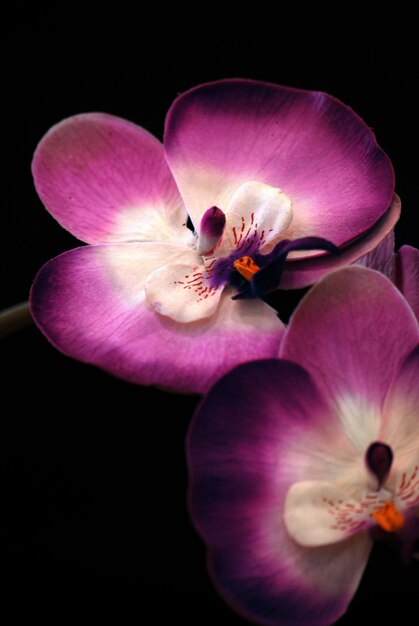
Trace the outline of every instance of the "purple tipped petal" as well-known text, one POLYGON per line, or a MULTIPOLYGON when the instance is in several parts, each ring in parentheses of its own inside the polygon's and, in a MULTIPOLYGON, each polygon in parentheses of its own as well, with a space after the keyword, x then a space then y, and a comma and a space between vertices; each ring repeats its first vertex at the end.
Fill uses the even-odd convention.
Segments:
POLYGON ((187 217, 174 181, 165 160, 162 145, 145 130, 127 121, 107 114, 93 113, 73 116, 52 127, 37 146, 33 161, 33 173, 38 193, 46 207, 61 225, 81 240, 89 243, 158 240, 180 239, 188 234, 187 228, 181 228, 187 217))
POLYGON ((200 224, 199 233, 198 254, 208 254, 213 251, 223 234, 226 222, 226 217, 223 211, 214 206, 205 211, 200 224))
POLYGON ((168 263, 193 263, 190 250, 168 243, 145 243, 81 247, 66 253, 52 260, 41 269, 32 288, 31 310, 37 324, 55 346, 66 354, 82 361, 96 365, 117 376, 135 383, 157 385, 180 391, 201 393, 207 390, 219 377, 243 361, 274 356, 277 352, 285 329, 273 309, 261 302, 234 303, 228 295, 222 298, 215 314, 203 320, 186 324, 176 322, 157 313, 146 300, 144 288, 146 279, 154 269, 168 263))
MULTIPOLYGON (((282 275, 281 288, 286 289, 300 288, 313 284, 329 271, 360 261, 364 256, 373 252, 391 233, 400 215, 401 205, 400 198, 395 195, 391 206, 382 218, 369 230, 363 236, 340 249, 339 256, 329 254, 304 258, 288 258, 282 275)), ((383 267, 390 267, 393 261, 384 255, 379 266, 374 265, 373 268, 382 271, 383 267)), ((389 249, 384 246, 384 251, 389 249)))
POLYGON ((332 546, 305 549, 290 539, 283 521, 284 501, 290 485, 308 475, 314 480, 326 480, 342 470, 343 458, 350 459, 354 453, 340 429, 335 416, 307 373, 296 364, 283 361, 265 361, 241 366, 217 383, 200 406, 191 426, 188 445, 189 466, 191 475, 190 502, 193 519, 210 550, 210 562, 216 585, 227 600, 247 617, 262 624, 280 626, 294 626, 301 624, 324 626, 333 622, 344 612, 356 588, 365 565, 370 547, 369 539, 364 534, 332 546))
POLYGON ((411 246, 405 245, 398 252, 396 256, 396 284, 412 308, 417 318, 419 319, 419 250, 411 246))
POLYGON ((322 236, 340 246, 362 235, 385 214, 391 202, 394 189, 394 176, 390 160, 379 147, 372 132, 351 109, 327 94, 294 89, 256 81, 232 79, 201 85, 180 96, 169 111, 166 124, 165 147, 169 163, 194 223, 198 223, 205 208, 214 204, 224 210, 237 188, 248 181, 258 181, 281 189, 292 201, 293 220, 285 235, 289 240, 309 235, 322 236))
MULTIPOLYGON (((361 403, 366 402, 368 407, 381 407, 390 382, 405 355, 419 342, 419 330, 417 321, 400 293, 389 280, 377 272, 356 266, 352 266, 331 273, 319 281, 302 300, 293 314, 281 351, 281 356, 299 363, 308 369, 323 390, 334 398, 336 402, 344 403, 350 414, 349 401, 354 398, 361 403)), ((368 408, 364 407, 364 411, 354 406, 355 414, 350 417, 352 425, 359 421, 363 426, 363 432, 368 433, 366 423, 368 408)), ((372 440, 377 439, 376 433, 372 440)))

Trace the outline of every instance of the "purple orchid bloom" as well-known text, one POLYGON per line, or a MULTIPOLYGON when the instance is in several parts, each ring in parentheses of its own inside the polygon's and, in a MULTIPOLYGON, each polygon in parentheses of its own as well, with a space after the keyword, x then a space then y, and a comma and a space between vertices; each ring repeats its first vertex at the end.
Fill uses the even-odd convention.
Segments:
POLYGON ((419 323, 396 287, 381 273, 354 265, 333 272, 321 279, 302 300, 293 314, 278 360, 265 360, 239 366, 218 382, 202 402, 191 426, 188 444, 189 465, 191 477, 190 508, 195 525, 210 548, 210 568, 220 592, 235 609, 259 623, 271 626, 327 626, 343 615, 358 586, 372 546, 372 538, 384 538, 397 543, 406 559, 419 539, 419 346, 419 323))
POLYGON ((107 114, 83 114, 65 120, 49 131, 36 149, 33 166, 36 188, 47 209, 63 227, 89 245, 68 252, 47 263, 36 277, 31 296, 31 311, 39 327, 58 349, 77 359, 97 365, 122 378, 141 384, 153 384, 182 391, 204 392, 224 373, 245 360, 275 357, 285 330, 275 311, 263 301, 266 294, 276 288, 294 288, 308 285, 334 267, 354 262, 374 248, 390 233, 400 213, 400 200, 395 196, 392 165, 365 124, 347 107, 329 95, 245 80, 225 80, 197 87, 178 97, 166 119, 164 147, 142 128, 107 114), (189 213, 195 232, 186 227, 189 213))

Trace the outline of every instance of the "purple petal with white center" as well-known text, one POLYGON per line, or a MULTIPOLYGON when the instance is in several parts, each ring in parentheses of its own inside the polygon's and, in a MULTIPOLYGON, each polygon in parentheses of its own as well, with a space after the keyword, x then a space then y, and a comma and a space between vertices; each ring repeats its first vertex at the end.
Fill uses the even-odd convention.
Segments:
POLYGON ((344 612, 359 582, 370 550, 370 540, 363 534, 330 546, 306 549, 291 539, 284 525, 284 502, 290 485, 309 476, 314 480, 326 480, 345 471, 359 458, 340 428, 333 411, 314 384, 310 375, 297 365, 286 361, 264 361, 240 366, 217 383, 200 406, 191 426, 188 444, 188 457, 191 476, 190 503, 193 519, 210 550, 210 562, 216 585, 227 600, 247 617, 265 625, 290 626, 308 623, 312 626, 324 626, 333 622, 344 612))
POLYGON ((409 307, 397 289, 387 278, 375 271, 356 266, 352 266, 332 272, 319 281, 300 302, 291 319, 287 334, 280 351, 280 356, 299 363, 310 372, 322 390, 333 399, 343 426, 347 434, 359 450, 364 452, 372 441, 378 440, 382 405, 390 383, 404 357, 418 343, 419 337, 418 323, 409 307))
POLYGON ((410 305, 419 320, 419 250, 409 245, 406 245, 401 247, 396 256, 396 284, 410 305))
POLYGON ((300 90, 251 80, 230 79, 201 85, 181 95, 173 104, 167 118, 164 144, 169 164, 193 221, 197 225, 205 209, 214 204, 225 211, 235 191, 245 182, 256 181, 281 189, 292 201, 293 219, 285 234, 286 238, 293 239, 309 235, 324 237, 341 246, 360 236, 381 218, 390 206, 394 189, 394 176, 390 160, 377 144, 373 133, 351 109, 327 94, 300 90))
MULTIPOLYGON (((281 283, 281 288, 288 289, 301 288, 312 284, 319 280, 323 275, 330 271, 362 260, 365 255, 370 253, 374 254, 375 249, 391 234, 400 215, 401 205, 400 198, 395 194, 393 201, 384 216, 380 218, 374 226, 358 239, 340 248, 340 255, 323 254, 319 256, 309 256, 305 259, 297 258, 288 258, 284 268, 281 283)), ((380 267, 372 267, 381 271, 383 266, 388 268, 392 262, 384 254, 381 260, 380 267)), ((388 252, 388 248, 384 245, 383 252, 388 252)))
POLYGON ((66 119, 49 130, 38 145, 33 159, 33 172, 36 188, 41 199, 49 211, 61 225, 81 240, 90 243, 100 243, 157 240, 175 240, 179 243, 193 236, 185 226, 187 215, 173 178, 166 163, 162 146, 157 139, 143 129, 123 119, 102 113, 80 114, 66 119))
POLYGON ((40 271, 33 286, 31 296, 31 309, 35 321, 53 345, 69 356, 96 365, 117 376, 135 383, 157 385, 175 390, 189 392, 204 392, 221 376, 235 366, 247 360, 276 356, 285 330, 275 311, 262 302, 240 303, 232 301, 229 293, 222 297, 216 313, 209 318, 188 324, 178 323, 157 313, 146 300, 144 287, 148 274, 167 263, 193 263, 193 251, 168 243, 145 243, 140 244, 112 244, 100 246, 87 246, 70 251, 48 262, 40 271))

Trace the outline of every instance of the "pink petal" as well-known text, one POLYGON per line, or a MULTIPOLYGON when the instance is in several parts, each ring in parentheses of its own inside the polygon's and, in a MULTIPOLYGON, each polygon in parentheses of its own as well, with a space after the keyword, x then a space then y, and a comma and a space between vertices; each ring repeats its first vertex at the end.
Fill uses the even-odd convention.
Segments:
POLYGON ((406 245, 401 247, 396 256, 396 284, 412 308, 417 318, 419 319, 419 250, 409 245, 406 245))
POLYGON ((419 329, 417 321, 400 293, 389 280, 377 272, 356 266, 352 266, 331 273, 318 282, 302 300, 293 314, 281 351, 281 356, 299 363, 308 370, 325 393, 335 401, 344 427, 348 435, 357 447, 365 450, 370 442, 376 440, 380 423, 381 408, 391 380, 405 356, 419 341, 419 329))
POLYGON ((168 161, 195 225, 208 207, 215 205, 224 211, 233 194, 241 184, 253 180, 279 188, 292 200, 293 221, 283 236, 290 239, 306 236, 324 237, 337 245, 348 243, 370 229, 384 214, 390 205, 394 189, 394 175, 389 159, 376 143, 373 133, 352 110, 327 94, 299 90, 256 81, 234 79, 205 84, 186 92, 177 99, 169 112, 166 124, 165 145, 168 161))
POLYGON ((168 243, 145 243, 81 247, 66 253, 52 260, 43 267, 36 278, 31 295, 32 313, 37 324, 55 346, 69 356, 96 365, 117 376, 136 383, 158 385, 184 392, 204 392, 228 370, 243 361, 277 355, 284 328, 273 309, 261 302, 235 302, 227 295, 222 298, 216 314, 205 320, 186 324, 178 323, 158 314, 146 300, 144 287, 147 276, 154 270, 170 261, 174 263, 193 263, 193 251, 168 243))
POLYGON ((175 240, 191 234, 183 225, 187 217, 174 181, 166 163, 161 144, 145 130, 125 120, 107 114, 92 113, 78 115, 66 119, 50 129, 38 145, 33 159, 33 173, 38 193, 46 207, 62 226, 83 241, 90 243, 159 240, 175 240))

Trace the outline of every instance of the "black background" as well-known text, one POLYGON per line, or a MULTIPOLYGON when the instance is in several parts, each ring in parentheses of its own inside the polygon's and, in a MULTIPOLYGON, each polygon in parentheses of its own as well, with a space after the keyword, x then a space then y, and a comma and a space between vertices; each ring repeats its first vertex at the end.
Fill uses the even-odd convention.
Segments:
MULTIPOLYGON (((42 618, 45 623, 62 623, 68 615, 99 620, 114 614, 119 623, 227 624, 233 626, 248 623, 229 609, 213 590, 206 572, 204 547, 192 528, 186 510, 187 481, 184 448, 185 434, 198 397, 173 395, 121 382, 94 368, 70 360, 53 349, 33 326, 1 342, 3 408, 0 419, 0 567, 3 610, 12 607, 15 617, 42 618)), ((233 76, 253 78, 332 93, 355 109, 375 131, 380 144, 392 158, 396 173, 396 188, 403 200, 403 215, 397 227, 397 244, 419 245, 417 222, 419 183, 416 158, 419 63, 415 55, 389 48, 341 48, 298 45, 297 38, 289 44, 260 34, 247 36, 236 29, 191 35, 186 26, 180 31, 166 19, 164 31, 157 17, 136 23, 130 14, 117 20, 112 10, 104 27, 101 14, 87 15, 85 8, 56 4, 53 12, 19 3, 16 15, 2 20, 2 173, 1 303, 3 307, 25 300, 35 271, 52 256, 77 245, 77 241, 59 227, 43 208, 32 186, 30 163, 35 145, 50 126, 66 116, 87 111, 103 111, 128 118, 161 137, 165 113, 177 93, 203 81, 233 76)), ((418 601, 419 563, 406 571, 388 548, 376 547, 357 595, 340 626, 359 624, 364 618, 387 625, 412 613, 413 624, 419 616, 418 601)))

